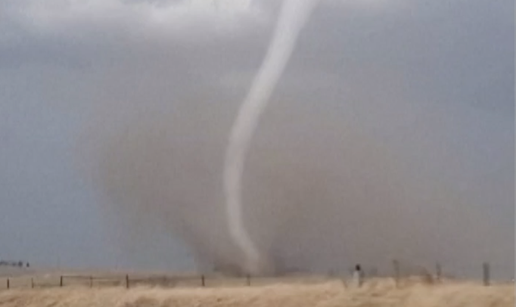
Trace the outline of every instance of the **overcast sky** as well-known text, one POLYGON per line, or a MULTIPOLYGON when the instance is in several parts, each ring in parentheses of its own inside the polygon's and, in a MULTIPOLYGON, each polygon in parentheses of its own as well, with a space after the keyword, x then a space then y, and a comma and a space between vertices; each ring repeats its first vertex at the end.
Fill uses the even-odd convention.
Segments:
MULTIPOLYGON (((143 245, 120 243, 127 228, 105 204, 121 200, 111 188, 124 185, 102 173, 103 166, 126 168, 133 156, 118 165, 104 155, 117 139, 124 151, 144 152, 153 146, 181 146, 176 160, 171 155, 170 164, 180 163, 182 172, 172 174, 185 179, 174 187, 190 187, 185 198, 193 202, 209 202, 212 196, 191 190, 193 184, 220 196, 222 158, 230 124, 262 60, 277 17, 278 2, 270 0, 195 0, 2 0, 0 6, 0 259, 25 259, 43 266, 90 267, 126 267, 144 269, 193 270, 192 249, 167 231, 146 238, 143 245), (172 144, 145 143, 147 135, 163 133, 172 144)), ((361 135, 378 147, 387 151, 402 175, 422 202, 436 202, 436 193, 459 195, 440 200, 460 199, 457 211, 441 212, 448 204, 435 205, 436 217, 472 212, 479 220, 478 237, 489 242, 481 253, 505 270, 514 266, 514 0, 462 0, 450 1, 406 0, 322 0, 301 34, 298 45, 253 141, 256 154, 249 159, 259 170, 265 158, 278 163, 297 161, 309 170, 321 168, 322 178, 339 178, 346 170, 334 167, 341 158, 327 151, 345 152, 346 144, 334 145, 349 133, 361 135)), ((460 256, 436 253, 451 262, 460 256)), ((255 192, 269 193, 263 184, 255 192)), ((463 265, 475 265, 476 258, 463 265)))

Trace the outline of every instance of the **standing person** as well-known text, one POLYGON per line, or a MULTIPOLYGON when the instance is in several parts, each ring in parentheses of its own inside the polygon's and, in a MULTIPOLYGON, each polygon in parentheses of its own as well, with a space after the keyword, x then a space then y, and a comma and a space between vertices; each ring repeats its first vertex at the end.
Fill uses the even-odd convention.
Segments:
POLYGON ((357 288, 361 286, 362 284, 362 280, 363 276, 360 264, 355 265, 355 269, 352 276, 352 282, 353 286, 357 288))

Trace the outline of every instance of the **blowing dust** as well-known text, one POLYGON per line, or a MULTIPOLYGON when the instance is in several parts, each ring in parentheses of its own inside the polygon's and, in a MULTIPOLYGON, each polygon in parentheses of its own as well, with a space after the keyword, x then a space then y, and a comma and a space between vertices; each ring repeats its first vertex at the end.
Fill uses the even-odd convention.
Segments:
MULTIPOLYGON (((390 268, 391 259, 430 267, 437 261, 460 274, 477 274, 482 261, 511 264, 514 254, 509 233, 492 226, 493 220, 477 203, 477 195, 461 191, 459 184, 463 170, 452 138, 446 139, 446 111, 419 103, 411 97, 400 78, 383 68, 364 67, 361 72, 350 77, 345 90, 331 89, 323 93, 328 100, 319 99, 320 92, 292 87, 287 82, 293 75, 285 75, 258 126, 255 116, 240 146, 244 146, 230 180, 224 181, 225 166, 234 167, 225 154, 229 134, 244 92, 232 93, 210 86, 199 88, 170 90, 170 80, 152 78, 133 70, 127 80, 106 90, 92 117, 92 124, 86 128, 87 141, 82 145, 87 149, 90 171, 103 198, 109 227, 123 229, 122 239, 136 246, 152 246, 153 239, 165 235, 182 241, 192 251, 199 268, 210 268, 234 275, 252 271, 258 274, 282 274, 293 270, 308 272, 346 271, 354 262, 384 270, 390 268), (227 195, 237 193, 232 206, 240 212, 228 216, 227 195), (265 267, 249 265, 248 258, 259 258, 265 267), (257 125, 257 129, 251 142, 252 127, 257 125), (386 137, 384 131, 390 131, 395 137, 386 137), (234 222, 235 227, 228 227, 228 218, 234 222)), ((269 92, 260 99, 263 108, 275 81, 265 80, 269 92)), ((162 73, 176 68, 159 66, 155 69, 162 73)), ((291 51, 287 49, 282 57, 282 67, 291 51)), ((281 68, 276 70, 273 80, 279 78, 281 68)))

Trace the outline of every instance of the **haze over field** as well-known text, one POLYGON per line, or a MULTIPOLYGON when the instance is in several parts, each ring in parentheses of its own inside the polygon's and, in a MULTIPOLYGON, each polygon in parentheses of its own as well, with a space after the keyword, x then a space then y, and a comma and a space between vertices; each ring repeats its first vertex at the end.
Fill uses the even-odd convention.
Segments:
MULTIPOLYGON (((473 0, 452 2, 321 0, 299 36, 298 43, 251 141, 244 168, 242 186, 243 217, 247 230, 259 249, 279 271, 289 267, 315 271, 344 270, 356 262, 385 268, 394 257, 408 263, 431 265, 438 260, 455 273, 477 275, 482 261, 489 260, 497 276, 512 277, 514 268, 514 2, 473 0)), ((218 267, 242 268, 242 255, 227 231, 223 177, 224 157, 232 123, 265 54, 280 8, 276 1, 77 1, 7 1, 0 2, 0 47, 0 146, 6 150, 0 151, 0 241, 4 258, 24 259, 45 265, 104 267, 118 265, 129 268, 187 270, 218 267)))

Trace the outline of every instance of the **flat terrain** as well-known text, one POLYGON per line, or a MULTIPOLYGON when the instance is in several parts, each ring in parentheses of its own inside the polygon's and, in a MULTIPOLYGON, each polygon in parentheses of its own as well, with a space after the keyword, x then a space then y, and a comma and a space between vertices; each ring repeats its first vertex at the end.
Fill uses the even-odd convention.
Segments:
POLYGON ((514 284, 499 284, 486 287, 478 283, 458 282, 445 282, 437 284, 430 284, 419 281, 404 280, 397 288, 391 278, 369 280, 360 288, 345 287, 342 282, 337 280, 312 283, 287 283, 283 281, 260 286, 233 285, 202 288, 198 287, 158 287, 138 286, 128 289, 121 287, 101 287, 69 286, 61 288, 20 288, 0 291, 0 306, 10 307, 31 306, 52 307, 67 306, 108 306, 119 307, 214 306, 225 307, 248 306, 273 307, 277 306, 296 307, 310 306, 328 307, 332 306, 375 307, 413 306, 424 307, 462 306, 481 307, 514 306, 515 302, 514 284))

